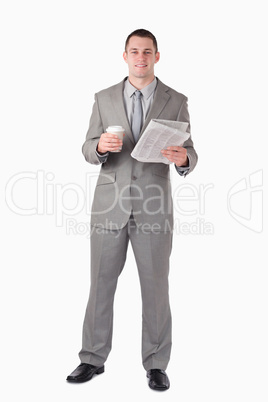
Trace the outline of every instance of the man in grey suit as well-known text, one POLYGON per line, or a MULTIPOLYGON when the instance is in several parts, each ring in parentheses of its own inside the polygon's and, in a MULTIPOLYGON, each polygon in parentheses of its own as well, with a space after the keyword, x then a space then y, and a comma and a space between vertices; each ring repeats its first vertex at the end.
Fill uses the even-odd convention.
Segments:
MULTIPOLYGON (((151 119, 160 119, 187 122, 190 134, 190 123, 186 97, 163 84, 154 74, 154 66, 159 60, 159 54, 155 37, 148 31, 140 29, 131 33, 127 38, 123 58, 128 65, 129 75, 122 82, 96 94, 90 123, 83 149, 83 153, 87 162, 98 165, 102 164, 92 204, 91 223, 92 228, 91 241, 91 283, 90 294, 84 321, 82 349, 79 354, 81 363, 66 379, 71 382, 82 382, 90 380, 93 376, 104 372, 104 364, 111 349, 113 321, 113 304, 118 278, 125 264, 127 250, 129 239, 134 252, 140 280, 142 299, 142 361, 148 377, 150 388, 161 391, 168 389, 170 385, 166 370, 170 358, 171 344, 171 318, 168 287, 169 261, 172 244, 173 214, 170 179, 169 164, 139 162, 130 155, 138 139, 143 133, 151 119), (125 135, 123 141, 114 134, 105 132, 106 128, 113 125, 125 127, 125 135)), ((197 157, 191 137, 180 147, 175 145, 162 151, 162 155, 173 163, 178 174, 185 176, 193 170, 197 162, 197 157)))

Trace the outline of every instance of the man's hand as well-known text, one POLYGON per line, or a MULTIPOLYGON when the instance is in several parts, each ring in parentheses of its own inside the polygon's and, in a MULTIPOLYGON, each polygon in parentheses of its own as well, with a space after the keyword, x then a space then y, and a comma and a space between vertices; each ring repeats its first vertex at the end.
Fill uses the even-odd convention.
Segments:
POLYGON ((187 151, 185 148, 178 146, 170 146, 166 148, 168 149, 161 150, 162 155, 166 157, 169 161, 173 162, 179 167, 184 167, 188 166, 189 160, 188 162, 187 151))
POLYGON ((101 153, 105 153, 109 151, 112 152, 114 152, 118 150, 122 147, 123 142, 117 136, 117 135, 109 133, 102 133, 97 148, 97 152, 101 153))

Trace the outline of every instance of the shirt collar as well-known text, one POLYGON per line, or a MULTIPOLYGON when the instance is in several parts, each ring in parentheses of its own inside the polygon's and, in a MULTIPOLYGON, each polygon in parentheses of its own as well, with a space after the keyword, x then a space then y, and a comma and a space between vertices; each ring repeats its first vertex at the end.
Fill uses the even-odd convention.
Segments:
MULTIPOLYGON (((143 96, 147 99, 152 95, 155 90, 157 85, 157 81, 156 76, 153 81, 148 85, 141 90, 143 96)), ((131 97, 137 89, 130 83, 129 79, 128 78, 125 82, 125 90, 128 97, 131 97)))

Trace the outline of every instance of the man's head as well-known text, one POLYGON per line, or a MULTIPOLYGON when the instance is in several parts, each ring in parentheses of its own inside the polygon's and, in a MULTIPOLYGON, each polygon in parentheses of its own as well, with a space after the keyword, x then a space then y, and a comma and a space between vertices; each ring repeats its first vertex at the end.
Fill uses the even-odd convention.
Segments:
POLYGON ((125 49, 123 56, 125 61, 128 65, 129 69, 129 78, 132 84, 137 87, 138 83, 137 80, 139 81, 139 85, 148 85, 154 78, 154 65, 159 61, 160 55, 158 51, 157 44, 156 40, 153 34, 148 31, 143 29, 139 29, 131 33, 126 40, 125 49))
POLYGON ((152 40, 154 48, 155 48, 155 53, 158 52, 158 48, 157 41, 155 37, 150 31, 143 29, 139 29, 134 31, 130 34, 128 36, 125 43, 125 51, 127 51, 127 48, 131 37, 136 36, 142 38, 148 38, 152 40))

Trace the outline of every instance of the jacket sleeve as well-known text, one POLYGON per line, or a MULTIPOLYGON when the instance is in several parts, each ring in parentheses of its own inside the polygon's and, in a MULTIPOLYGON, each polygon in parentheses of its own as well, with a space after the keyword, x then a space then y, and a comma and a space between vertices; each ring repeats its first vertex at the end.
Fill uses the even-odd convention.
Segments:
POLYGON ((103 162, 101 158, 99 158, 96 152, 96 149, 101 135, 104 131, 102 122, 100 114, 97 94, 95 94, 95 101, 93 106, 92 113, 89 124, 89 127, 86 135, 86 139, 82 147, 82 152, 87 162, 97 165, 101 164, 103 162))
POLYGON ((187 149, 187 154, 189 161, 189 170, 184 174, 185 176, 191 172, 195 167, 197 163, 198 157, 198 156, 194 148, 194 145, 191 137, 191 133, 190 118, 188 110, 188 100, 186 96, 185 98, 180 109, 177 119, 178 121, 187 122, 189 123, 188 127, 186 131, 190 133, 190 137, 188 139, 183 145, 184 148, 187 149))

